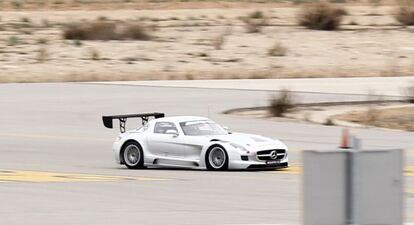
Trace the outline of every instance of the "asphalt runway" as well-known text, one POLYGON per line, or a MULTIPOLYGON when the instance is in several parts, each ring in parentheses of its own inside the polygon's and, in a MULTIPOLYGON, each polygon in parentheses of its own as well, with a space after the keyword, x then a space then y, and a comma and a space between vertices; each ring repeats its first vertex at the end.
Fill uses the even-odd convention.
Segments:
MULTIPOLYGON (((244 118, 221 114, 225 110, 241 107, 262 106, 267 104, 273 92, 267 91, 230 90, 86 84, 61 83, 57 84, 0 84, 0 224, 15 225, 114 224, 123 223, 145 225, 206 225, 239 224, 300 224, 302 219, 301 186, 301 151, 306 150, 332 150, 338 145, 342 128, 289 121, 269 121, 257 118, 244 118), (103 128, 101 115, 146 112, 162 111, 169 115, 190 115, 207 116, 235 131, 260 134, 281 139, 290 147, 291 168, 283 171, 249 171, 213 172, 193 170, 167 169, 128 170, 114 163, 111 146, 119 130, 103 128)), ((414 183, 412 178, 414 161, 414 133, 376 129, 351 129, 351 133, 361 138, 366 149, 405 148, 407 169, 406 190, 406 222, 414 222, 414 183)), ((365 95, 296 93, 296 99, 301 102, 313 102, 367 100, 365 95)), ((139 121, 130 120, 129 127, 135 126, 139 121)))

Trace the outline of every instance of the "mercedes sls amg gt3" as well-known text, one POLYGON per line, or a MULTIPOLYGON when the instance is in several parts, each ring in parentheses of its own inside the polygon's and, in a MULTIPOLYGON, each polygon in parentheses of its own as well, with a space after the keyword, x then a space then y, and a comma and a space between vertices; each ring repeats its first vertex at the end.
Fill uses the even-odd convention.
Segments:
POLYGON ((107 116, 103 116, 104 125, 109 128, 113 128, 113 120, 118 119, 120 123, 120 128, 121 132, 114 142, 113 147, 116 161, 130 169, 136 169, 153 166, 194 168, 212 170, 227 170, 277 168, 283 168, 288 167, 288 149, 286 145, 279 140, 251 134, 231 132, 208 118, 192 116, 187 116, 165 117, 163 113, 145 113, 141 114, 107 116), (138 117, 142 119, 142 126, 136 129, 125 131, 125 125, 127 118, 138 117))

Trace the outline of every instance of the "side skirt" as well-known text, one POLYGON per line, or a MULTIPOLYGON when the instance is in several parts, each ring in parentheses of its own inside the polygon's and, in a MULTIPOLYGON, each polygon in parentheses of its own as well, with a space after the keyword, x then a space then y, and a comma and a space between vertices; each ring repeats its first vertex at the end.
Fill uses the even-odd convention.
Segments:
POLYGON ((199 163, 195 161, 190 161, 175 159, 156 158, 153 162, 153 165, 162 166, 175 167, 190 168, 199 167, 199 163))

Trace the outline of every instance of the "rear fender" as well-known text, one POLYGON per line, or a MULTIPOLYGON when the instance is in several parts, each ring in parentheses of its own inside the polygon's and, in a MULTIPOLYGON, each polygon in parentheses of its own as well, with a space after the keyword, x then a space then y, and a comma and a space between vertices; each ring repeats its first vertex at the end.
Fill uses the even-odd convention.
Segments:
POLYGON ((123 150, 125 146, 127 143, 132 141, 138 143, 138 144, 141 148, 144 154, 144 164, 146 161, 147 153, 146 148, 147 150, 146 140, 146 136, 143 134, 145 133, 132 133, 125 135, 126 134, 122 134, 124 137, 122 139, 120 144, 118 145, 120 146, 118 152, 119 157, 121 165, 122 164, 124 164, 122 154, 123 156, 123 150))

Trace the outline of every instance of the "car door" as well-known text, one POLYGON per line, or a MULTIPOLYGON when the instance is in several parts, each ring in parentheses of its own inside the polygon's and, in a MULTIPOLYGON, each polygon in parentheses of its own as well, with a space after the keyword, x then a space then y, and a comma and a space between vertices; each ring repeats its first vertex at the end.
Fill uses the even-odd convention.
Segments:
POLYGON ((207 125, 206 121, 189 121, 187 122, 182 122, 179 124, 185 138, 185 159, 193 161, 197 161, 201 160, 201 153, 205 145, 209 142, 209 138, 208 134, 209 134, 211 128, 207 125))
POLYGON ((206 143, 206 137, 204 136, 186 136, 185 141, 186 144, 185 149, 185 158, 189 160, 200 160, 201 153, 203 149, 203 147, 206 143))
POLYGON ((175 124, 171 122, 155 122, 153 129, 149 134, 147 138, 147 142, 150 152, 155 155, 162 157, 180 158, 184 157, 183 135, 180 135, 178 130, 175 124), (171 134, 171 131, 176 131, 176 134, 171 134))

